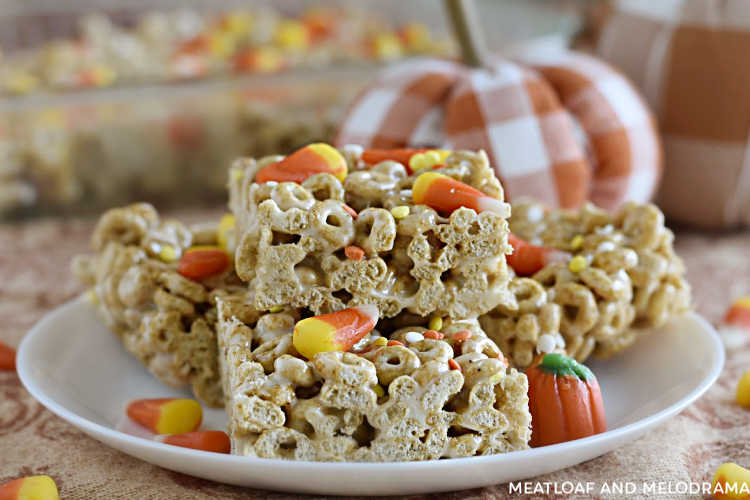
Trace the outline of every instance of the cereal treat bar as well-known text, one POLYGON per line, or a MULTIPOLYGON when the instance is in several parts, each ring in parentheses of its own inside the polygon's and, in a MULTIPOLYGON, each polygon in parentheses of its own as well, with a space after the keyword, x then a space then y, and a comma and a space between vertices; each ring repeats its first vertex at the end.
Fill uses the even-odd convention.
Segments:
POLYGON ((350 146, 339 151, 323 143, 301 149, 286 158, 279 156, 237 160, 230 172, 230 206, 237 219, 238 244, 235 263, 238 275, 249 283, 257 308, 264 310, 280 305, 309 308, 316 313, 336 311, 347 306, 370 303, 378 306, 382 317, 393 317, 404 310, 419 315, 435 314, 457 318, 475 317, 510 299, 507 287, 509 276, 506 263, 509 205, 503 202, 503 189, 489 166, 485 152, 411 151, 405 157, 404 150, 376 152, 350 146), (327 148, 328 158, 340 158, 341 169, 298 177, 278 166, 294 163, 297 155, 311 155, 310 147, 327 148), (468 192, 464 205, 450 206, 451 199, 442 199, 428 186, 413 191, 415 181, 428 175, 431 184, 455 183, 468 192), (432 155, 439 164, 413 160, 432 155), (295 182, 275 181, 280 173, 295 182), (416 203, 417 194, 430 198, 416 203), (401 161, 389 158, 391 152, 401 161))
POLYGON ((246 456, 323 461, 410 461, 500 453, 527 448, 530 432, 526 376, 509 366, 495 343, 486 337, 476 320, 446 320, 440 332, 416 325, 391 330, 389 338, 382 336, 385 330, 372 330, 347 351, 316 352, 308 361, 295 347, 302 323, 299 309, 285 308, 282 312, 262 314, 255 322, 247 322, 234 315, 232 305, 217 299, 219 356, 233 453, 246 456))
POLYGON ((671 316, 685 312, 690 306, 690 288, 685 279, 683 263, 673 250, 673 233, 665 227, 663 214, 655 206, 626 203, 616 214, 610 214, 588 204, 577 211, 546 211, 541 205, 528 201, 513 203, 510 225, 512 234, 531 244, 568 255, 566 259, 555 259, 530 276, 513 276, 509 285, 514 299, 479 318, 483 327, 517 367, 528 366, 538 351, 563 350, 581 362, 593 354, 607 358, 629 346, 645 328, 662 326, 671 316))
MULTIPOLYGON (((216 310, 214 304, 216 297, 223 297, 225 302, 235 304, 235 315, 251 321, 255 310, 244 297, 245 290, 231 268, 231 259, 226 255, 226 268, 202 280, 196 279, 184 262, 206 254, 191 250, 192 245, 217 245, 217 226, 191 229, 176 221, 160 219, 152 206, 143 203, 109 210, 100 219, 93 234, 92 243, 95 254, 77 257, 73 264, 74 272, 81 281, 92 286, 87 295, 111 330, 117 334, 126 349, 135 356, 164 384, 177 388, 189 385, 198 399, 212 406, 221 406, 223 400, 218 369, 215 326, 216 310)), ((221 241, 226 243, 227 234, 219 231, 221 241)))

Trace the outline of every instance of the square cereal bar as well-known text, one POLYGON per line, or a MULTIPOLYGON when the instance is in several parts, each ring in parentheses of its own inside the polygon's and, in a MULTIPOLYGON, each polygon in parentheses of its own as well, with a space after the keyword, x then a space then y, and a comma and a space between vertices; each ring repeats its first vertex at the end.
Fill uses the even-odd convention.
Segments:
POLYGON ((510 250, 507 242, 509 206, 503 202, 503 190, 490 167, 485 153, 460 151, 448 154, 438 172, 471 186, 493 203, 495 210, 478 213, 473 209, 462 207, 442 215, 432 208, 412 201, 412 185, 422 172, 412 173, 408 166, 391 159, 368 165, 362 158, 361 149, 351 147, 341 151, 348 163, 348 174, 343 181, 330 173, 318 173, 301 182, 254 182, 258 171, 285 158, 280 156, 237 160, 230 172, 230 206, 237 219, 236 269, 239 276, 248 283, 258 309, 267 310, 275 306, 307 307, 316 313, 336 311, 347 306, 370 303, 378 307, 382 317, 392 317, 403 311, 421 315, 435 314, 457 318, 473 317, 489 311, 509 299, 507 287, 508 273, 505 256, 510 250))
POLYGON ((251 322, 255 310, 244 298, 245 288, 231 269, 203 281, 188 279, 177 271, 179 256, 194 245, 213 245, 217 243, 215 226, 205 229, 189 228, 177 221, 161 220, 152 206, 142 203, 107 211, 99 220, 92 238, 94 254, 77 257, 73 264, 74 272, 81 281, 91 286, 87 296, 107 325, 121 340, 125 348, 139 359, 160 381, 172 387, 190 386, 198 399, 212 406, 221 406, 223 402, 218 369, 215 324, 216 313, 214 301, 217 296, 223 296, 226 303, 241 302, 242 307, 235 307, 235 315, 251 322))
POLYGON ((687 311, 690 306, 690 288, 685 278, 684 265, 673 249, 673 233, 664 226, 664 217, 657 207, 647 204, 626 203, 613 215, 588 204, 576 211, 555 210, 547 211, 539 204, 527 200, 513 203, 510 227, 513 234, 535 245, 541 245, 569 253, 571 259, 576 259, 578 267, 569 262, 551 262, 530 277, 512 276, 509 286, 513 299, 481 317, 480 322, 487 333, 508 355, 515 366, 524 367, 529 365, 543 336, 547 335, 547 351, 555 344, 581 363, 592 354, 606 358, 630 346, 645 328, 662 326, 669 318, 687 311))
POLYGON ((294 349, 293 330, 300 317, 300 310, 287 308, 280 312, 263 314, 254 322, 243 321, 233 313, 233 306, 218 298, 217 302, 219 357, 233 454, 253 457, 327 461, 410 461, 500 453, 527 448, 530 431, 526 375, 508 366, 497 346, 485 336, 476 320, 446 320, 441 332, 427 331, 424 325, 413 325, 392 330, 376 329, 359 341, 350 352, 319 352, 308 361, 294 349))

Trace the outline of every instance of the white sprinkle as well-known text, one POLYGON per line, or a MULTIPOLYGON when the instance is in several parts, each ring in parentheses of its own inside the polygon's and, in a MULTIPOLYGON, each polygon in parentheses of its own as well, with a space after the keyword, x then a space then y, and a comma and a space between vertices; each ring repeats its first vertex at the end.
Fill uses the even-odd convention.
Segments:
POLYGON ((271 187, 279 185, 277 181, 268 181, 265 183, 267 186, 271 186, 271 187))
POLYGON ((361 145, 353 144, 349 144, 342 146, 341 151, 347 154, 349 154, 357 158, 360 158, 364 150, 364 149, 361 145))
POLYGON ((544 215, 544 211, 542 207, 538 205, 532 205, 527 211, 526 217, 528 221, 533 222, 537 222, 541 221, 544 215))
POLYGON ((597 250, 599 252, 606 252, 615 250, 616 246, 612 241, 604 241, 598 245, 597 250))
POLYGON ((553 335, 549 334, 544 334, 539 337, 536 348, 537 352, 541 353, 545 353, 550 352, 556 347, 557 342, 553 335))
POLYGON ((424 339, 424 335, 418 332, 411 331, 411 332, 406 333, 405 338, 406 342, 412 344, 410 343, 415 343, 420 341, 424 339))

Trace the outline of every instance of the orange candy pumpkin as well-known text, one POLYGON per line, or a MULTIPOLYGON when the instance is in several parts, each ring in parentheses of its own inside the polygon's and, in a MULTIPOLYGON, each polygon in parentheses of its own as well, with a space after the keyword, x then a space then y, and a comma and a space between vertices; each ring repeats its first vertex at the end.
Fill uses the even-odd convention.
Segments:
POLYGON ((571 358, 558 353, 547 353, 527 369, 529 404, 532 417, 532 433, 530 444, 534 448, 582 438, 606 431, 606 420, 601 393, 597 380, 591 370, 571 358))

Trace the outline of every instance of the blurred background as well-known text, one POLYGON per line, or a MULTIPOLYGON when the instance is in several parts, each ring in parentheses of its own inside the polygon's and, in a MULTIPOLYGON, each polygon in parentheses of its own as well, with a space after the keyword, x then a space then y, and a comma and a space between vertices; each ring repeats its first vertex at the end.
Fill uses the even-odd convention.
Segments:
MULTIPOLYGON (((222 204, 227 166, 234 157, 287 153, 307 143, 331 140, 353 100, 384 66, 415 57, 457 57, 459 52, 441 2, 433 0, 314 0, 129 1, 101 0, 0 0, 0 219, 15 220, 36 216, 88 213, 135 200, 150 201, 160 208, 222 204)), ((750 174, 744 173, 745 145, 750 118, 750 86, 742 86, 749 66, 740 61, 745 38, 732 36, 745 30, 750 11, 740 0, 690 0, 665 2, 590 0, 476 0, 486 44, 494 54, 512 54, 522 51, 554 51, 570 47, 598 56, 626 73, 654 109, 665 140, 666 168, 663 180, 678 188, 662 188, 659 200, 675 220, 705 226, 736 226, 750 221, 750 182, 750 174), (734 100, 717 120, 735 123, 731 139, 741 138, 738 152, 729 153, 707 140, 727 144, 727 137, 698 137, 700 145, 683 139, 696 134, 662 104, 674 96, 681 105, 707 101, 674 81, 700 74, 699 68, 682 65, 671 80, 659 67, 673 67, 683 44, 712 47, 729 55, 716 62, 714 84, 694 91, 715 92, 724 80, 734 100), (709 198, 716 211, 695 213, 694 197, 706 192, 706 176, 713 187, 709 198), (698 166, 685 170, 670 165, 670 153, 681 160, 700 157, 698 166), (681 24, 704 27, 708 37, 680 32, 681 24), (678 142, 669 141, 673 132, 680 136, 678 142)), ((702 121, 703 114, 687 114, 685 120, 702 121)))

